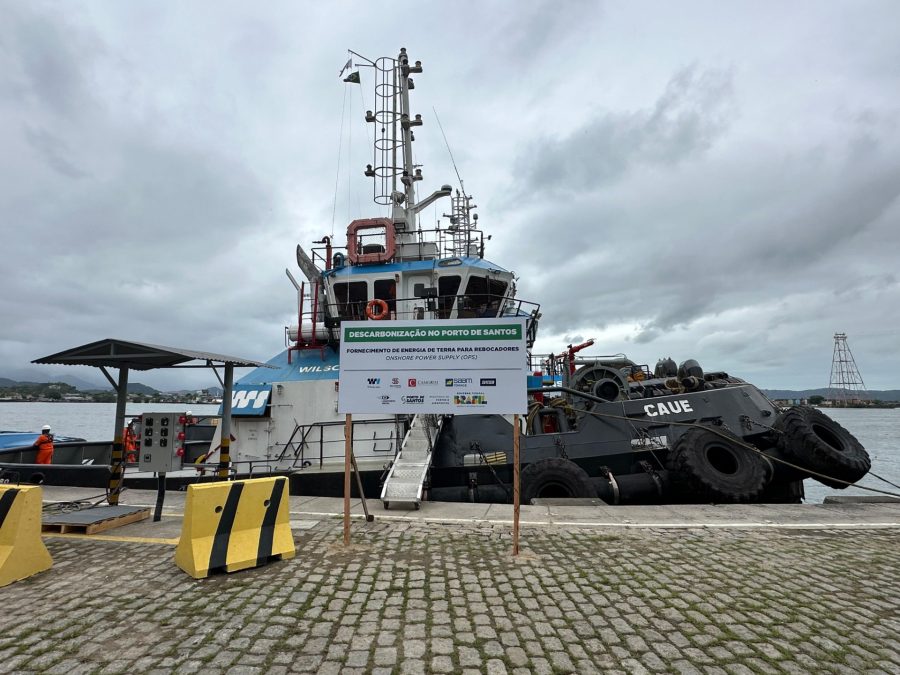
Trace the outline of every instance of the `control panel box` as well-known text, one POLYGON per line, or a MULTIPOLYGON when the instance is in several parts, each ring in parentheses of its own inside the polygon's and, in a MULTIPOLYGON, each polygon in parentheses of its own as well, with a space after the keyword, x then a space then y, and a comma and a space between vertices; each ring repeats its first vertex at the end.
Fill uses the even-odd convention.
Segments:
POLYGON ((168 472, 182 468, 182 463, 184 452, 185 430, 185 413, 143 413, 141 421, 141 438, 139 454, 139 467, 140 471, 168 472))

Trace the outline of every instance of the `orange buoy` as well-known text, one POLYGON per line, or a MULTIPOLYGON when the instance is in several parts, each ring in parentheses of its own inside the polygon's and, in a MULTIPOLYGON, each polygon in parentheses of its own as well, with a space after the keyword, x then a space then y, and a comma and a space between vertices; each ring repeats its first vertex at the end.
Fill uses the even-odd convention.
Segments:
POLYGON ((379 299, 373 299, 368 302, 365 311, 367 317, 372 320, 379 320, 389 318, 389 308, 386 301, 379 299))

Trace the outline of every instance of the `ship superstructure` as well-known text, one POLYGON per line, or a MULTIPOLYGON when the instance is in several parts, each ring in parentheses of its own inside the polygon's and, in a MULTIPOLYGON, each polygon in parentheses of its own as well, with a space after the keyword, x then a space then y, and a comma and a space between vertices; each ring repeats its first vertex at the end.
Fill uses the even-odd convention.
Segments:
MULTIPOLYGON (((343 246, 324 236, 309 252, 297 246, 297 262, 304 278, 300 283, 286 271, 297 292, 297 323, 285 329, 286 350, 239 381, 233 405, 235 470, 240 474, 290 473, 293 493, 341 494, 345 419, 338 414, 339 330, 342 321, 447 320, 525 317, 529 351, 534 343, 540 307, 517 298, 514 273, 484 258, 485 237, 479 228, 473 196, 447 185, 419 199, 417 187, 423 180, 421 168, 413 164, 412 145, 424 119, 410 110, 411 76, 424 71, 401 50, 398 56, 360 63, 374 75, 376 104, 364 117, 375 128, 374 157, 363 173, 373 180, 373 200, 385 213, 349 223, 343 246), (418 214, 442 198, 450 200, 444 222, 423 229, 418 214)), ((853 436, 818 411, 802 408, 780 411, 756 386, 721 371, 707 372, 694 360, 661 359, 652 370, 623 356, 591 357, 582 352, 594 343, 589 341, 556 355, 530 357, 529 410, 521 430, 522 501, 537 497, 599 497, 613 504, 663 501, 798 501, 802 496, 802 479, 811 476, 836 488, 854 482, 869 470, 869 456, 853 436)), ((379 493, 385 504, 418 503, 425 497, 455 501, 510 501, 512 477, 512 419, 499 415, 436 416, 353 415, 353 450, 368 495, 379 493)), ((386 372, 384 384, 376 377, 371 386, 414 386, 386 372)))
MULTIPOLYGON (((404 48, 397 57, 370 61, 356 54, 358 64, 372 73, 375 83, 375 108, 365 112, 366 122, 375 128, 373 160, 363 171, 373 182, 373 200, 386 214, 352 221, 348 226, 343 246, 324 236, 309 251, 297 245, 297 262, 303 277, 300 282, 286 269, 297 294, 297 321, 285 329, 285 350, 268 362, 276 368, 260 368, 243 377, 235 387, 233 459, 238 473, 281 471, 329 472, 343 469, 343 416, 337 413, 339 363, 337 349, 340 323, 345 320, 459 320, 516 316, 527 318, 528 346, 534 343, 539 317, 539 305, 517 299, 514 273, 484 258, 486 237, 479 228, 474 197, 447 184, 419 199, 418 187, 423 181, 422 169, 412 163, 416 129, 424 124, 422 117, 410 111, 410 92, 414 87, 412 76, 423 73, 422 62, 411 63, 404 48), (419 216, 423 209, 444 198, 450 202, 443 219, 432 227, 422 228, 419 216)), ((391 462, 403 441, 411 420, 394 416, 354 415, 354 452, 362 470, 380 469, 391 462)))

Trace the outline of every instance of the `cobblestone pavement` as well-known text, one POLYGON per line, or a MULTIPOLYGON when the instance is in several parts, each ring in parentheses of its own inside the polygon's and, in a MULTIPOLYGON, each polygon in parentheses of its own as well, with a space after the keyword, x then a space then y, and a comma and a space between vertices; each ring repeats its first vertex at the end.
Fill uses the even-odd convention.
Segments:
POLYGON ((175 567, 173 546, 60 538, 45 539, 56 563, 51 571, 0 590, 5 610, 0 633, 0 668, 5 672, 89 673, 126 672, 512 673, 665 672, 696 673, 900 673, 900 531, 612 530, 536 527, 523 529, 523 555, 513 560, 507 526, 412 523, 354 523, 352 548, 341 546, 341 521, 332 518, 297 533, 298 557, 254 570, 195 581, 175 567))

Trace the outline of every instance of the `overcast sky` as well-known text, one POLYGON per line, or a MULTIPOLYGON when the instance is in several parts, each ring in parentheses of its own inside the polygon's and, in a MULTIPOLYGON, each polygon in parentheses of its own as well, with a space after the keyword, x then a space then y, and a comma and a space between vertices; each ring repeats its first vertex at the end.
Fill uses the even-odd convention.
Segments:
MULTIPOLYGON (((439 115, 467 189, 477 197, 482 228, 493 235, 486 257, 520 275, 519 296, 542 305, 540 351, 559 351, 569 342, 596 337, 598 354, 622 352, 651 367, 659 357, 695 358, 708 370, 725 370, 767 388, 827 387, 835 332, 844 331, 869 389, 900 388, 900 5, 896 2, 700 2, 678 3, 526 2, 311 3, 307 2, 49 2, 0 0, 0 376, 21 370, 34 358, 109 336, 266 360, 279 351, 296 302, 283 268, 296 270, 294 246, 343 229, 355 217, 378 215, 362 170, 371 157, 361 112, 372 103, 371 78, 358 88, 337 78, 349 48, 370 57, 394 56, 402 45, 423 64, 411 107, 426 120, 414 146, 427 192, 456 179, 433 113, 439 115)), ((210 375, 160 370, 131 378, 162 388, 213 383, 210 375)), ((429 208, 422 215, 427 225, 441 212, 429 208)))

